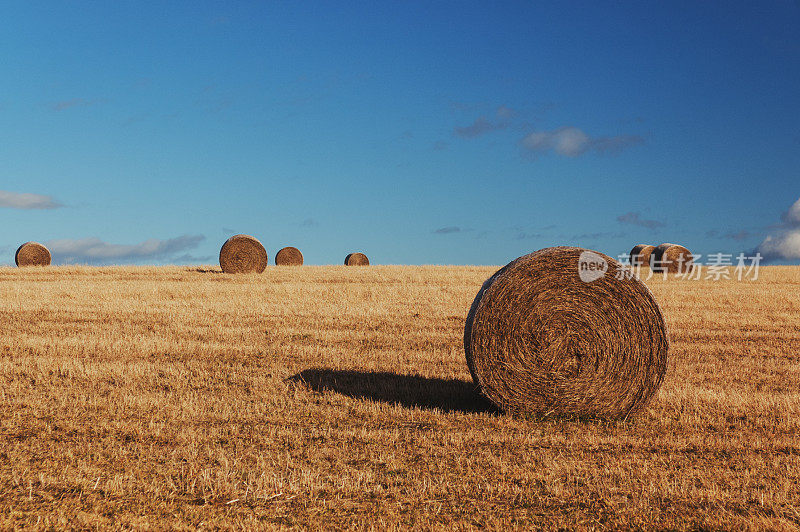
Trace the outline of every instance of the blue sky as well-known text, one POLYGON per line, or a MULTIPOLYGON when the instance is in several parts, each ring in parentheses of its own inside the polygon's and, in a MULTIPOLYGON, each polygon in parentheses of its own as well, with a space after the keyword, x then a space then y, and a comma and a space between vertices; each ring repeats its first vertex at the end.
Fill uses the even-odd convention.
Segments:
POLYGON ((48 243, 58 263, 215 263, 220 245, 233 233, 250 233, 264 242, 271 259, 282 246, 298 246, 309 264, 340 263, 348 252, 364 251, 375 264, 502 264, 527 252, 553 245, 579 245, 617 256, 639 243, 680 242, 699 254, 761 250, 780 263, 800 260, 800 193, 800 2, 767 3, 480 3, 120 2, 2 2, 0 10, 0 263, 13 263, 14 249, 28 239, 48 243))

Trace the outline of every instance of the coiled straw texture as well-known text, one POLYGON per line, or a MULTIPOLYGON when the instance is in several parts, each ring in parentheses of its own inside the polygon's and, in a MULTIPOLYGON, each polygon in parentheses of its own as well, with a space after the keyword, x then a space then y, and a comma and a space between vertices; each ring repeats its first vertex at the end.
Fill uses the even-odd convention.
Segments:
POLYGON ((637 244, 630 252, 630 263, 632 267, 650 267, 650 261, 652 252, 656 249, 654 245, 637 244))
POLYGON ((51 252, 43 245, 36 242, 26 242, 19 247, 15 254, 15 262, 18 267, 31 266, 46 266, 51 264, 51 252))
POLYGON ((219 262, 224 273, 262 273, 265 269, 267 265, 267 254, 265 249, 259 240, 249 235, 240 234, 230 237, 223 245, 220 251, 219 262))
POLYGON ((679 245, 668 243, 664 243, 656 247, 651 256, 651 262, 653 271, 671 273, 688 273, 693 267, 693 255, 686 247, 679 245))
POLYGON ((275 265, 296 265, 298 266, 303 264, 303 254, 295 247, 288 246, 290 247, 285 247, 278 251, 275 257, 275 265))
POLYGON ((345 257, 344 264, 348 266, 367 266, 370 264, 367 256, 362 253, 358 252, 349 254, 345 257))
POLYGON ((474 381, 485 396, 501 409, 512 414, 622 419, 641 409, 653 396, 662 382, 666 368, 669 341, 663 316, 649 289, 612 257, 579 248, 556 247, 544 249, 521 257, 505 266, 484 283, 473 303, 467 319, 464 339, 467 362, 474 381), (607 269, 599 278, 586 282, 579 274, 579 264, 587 253, 590 260, 607 264, 607 269))

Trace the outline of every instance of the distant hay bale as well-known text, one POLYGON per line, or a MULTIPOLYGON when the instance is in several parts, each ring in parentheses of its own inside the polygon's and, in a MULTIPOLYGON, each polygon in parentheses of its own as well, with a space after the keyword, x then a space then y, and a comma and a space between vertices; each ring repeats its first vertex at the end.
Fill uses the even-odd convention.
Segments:
POLYGON ((663 243, 656 247, 651 256, 652 269, 657 272, 678 273, 685 273, 691 271, 693 264, 693 254, 684 246, 668 243, 663 243))
POLYGON ((347 255, 343 263, 348 266, 367 266, 370 264, 367 256, 362 253, 358 252, 356 253, 352 253, 347 255))
POLYGON ((48 266, 51 262, 51 255, 49 250, 42 244, 35 242, 26 242, 19 247, 15 254, 15 262, 18 267, 31 266, 48 266))
POLYGON ((640 244, 635 246, 630 253, 630 265, 633 267, 650 267, 650 260, 652 252, 655 250, 655 246, 651 245, 640 244))
POLYGON ((669 341, 663 316, 649 289, 618 262, 608 256, 579 248, 555 247, 543 249, 516 259, 497 272, 483 284, 472 305, 466 321, 464 341, 467 362, 474 381, 485 396, 501 409, 512 414, 601 418, 624 418, 642 408, 660 387, 666 369, 669 341))
POLYGON ((278 251, 275 257, 275 265, 303 265, 303 254, 295 247, 288 246, 290 247, 285 247, 278 251))
POLYGON ((224 243, 220 251, 219 260, 223 272, 228 273, 262 273, 265 269, 267 265, 267 254, 265 248, 258 239, 248 235, 240 234, 231 237, 224 243))

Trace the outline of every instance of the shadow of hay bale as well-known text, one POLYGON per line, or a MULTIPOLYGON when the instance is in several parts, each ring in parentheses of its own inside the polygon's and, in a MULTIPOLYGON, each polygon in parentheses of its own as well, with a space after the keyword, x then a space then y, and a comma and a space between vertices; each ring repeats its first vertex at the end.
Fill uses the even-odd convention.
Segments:
POLYGON ((191 271, 199 273, 200 273, 223 274, 224 272, 220 269, 216 269, 212 268, 208 269, 204 268, 189 268, 188 271, 191 271))
POLYGON ((480 395, 479 390, 472 382, 454 379, 429 378, 385 372, 369 372, 322 369, 308 369, 288 378, 288 381, 303 385, 316 392, 330 391, 354 398, 396 404, 409 408, 437 409, 446 412, 477 413, 483 412, 492 413, 500 412, 490 402, 480 395))

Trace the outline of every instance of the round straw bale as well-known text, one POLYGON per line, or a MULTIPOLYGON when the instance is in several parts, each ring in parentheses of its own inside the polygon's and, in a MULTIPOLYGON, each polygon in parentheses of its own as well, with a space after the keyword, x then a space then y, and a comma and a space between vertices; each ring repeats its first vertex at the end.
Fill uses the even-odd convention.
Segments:
POLYGON ((51 264, 51 255, 49 250, 42 244, 35 242, 26 242, 19 247, 15 254, 15 262, 18 267, 29 266, 46 266, 51 264))
POLYGON ((275 257, 275 265, 296 265, 298 266, 303 264, 303 254, 295 247, 288 246, 290 247, 285 247, 278 251, 275 257))
POLYGON ((267 265, 267 254, 265 248, 258 239, 248 235, 240 234, 231 237, 224 243, 220 251, 219 262, 224 273, 262 273, 265 269, 267 265))
POLYGON ((656 247, 651 256, 651 267, 654 271, 672 273, 685 273, 691 271, 693 264, 693 255, 688 249, 680 245, 668 243, 663 243, 656 247))
POLYGON ((501 409, 512 414, 601 418, 624 418, 642 408, 660 387, 666 368, 669 341, 665 323, 659 307, 646 285, 611 257, 584 249, 571 247, 556 247, 543 249, 516 259, 497 272, 483 284, 472 305, 466 321, 464 342, 467 362, 474 381, 485 396, 501 409))
POLYGON ((652 253, 655 249, 655 246, 651 245, 640 244, 635 246, 630 253, 630 265, 633 267, 639 267, 650 266, 650 258, 652 253))
POLYGON ((351 253, 347 255, 343 263, 348 266, 367 266, 370 264, 367 256, 362 253, 359 252, 355 253, 351 253))

